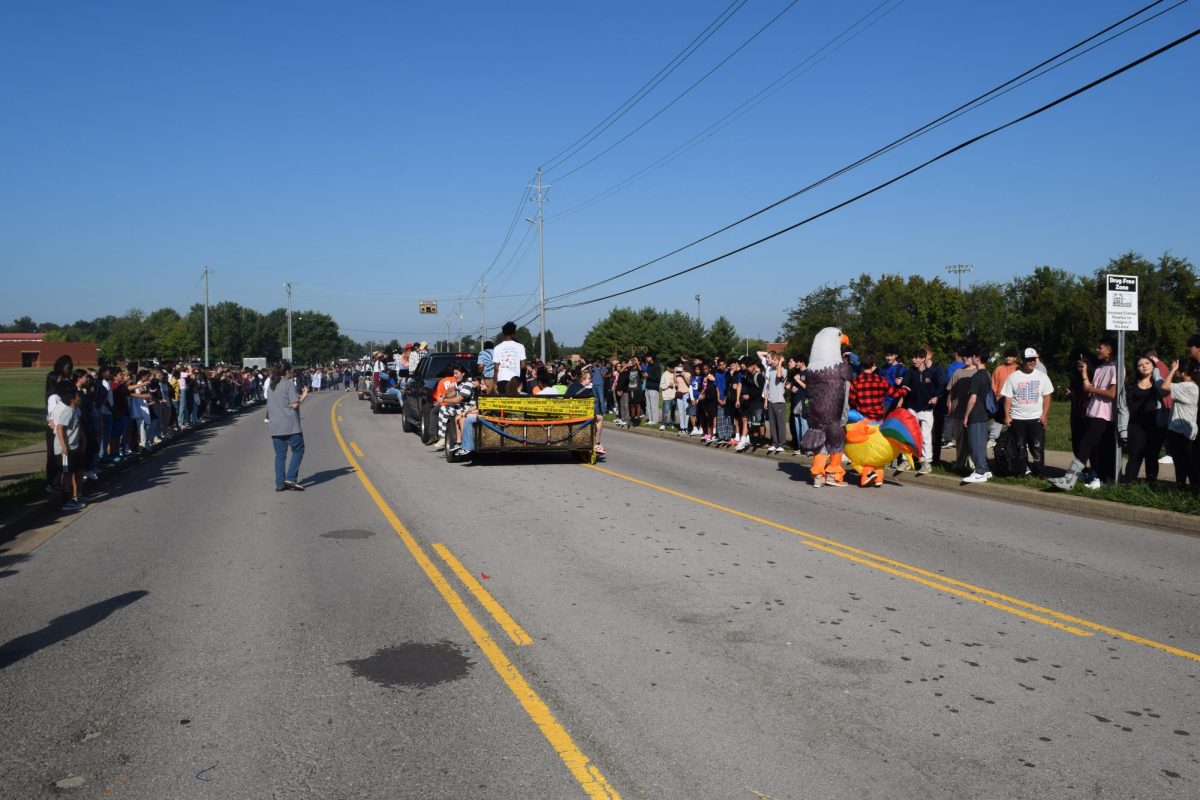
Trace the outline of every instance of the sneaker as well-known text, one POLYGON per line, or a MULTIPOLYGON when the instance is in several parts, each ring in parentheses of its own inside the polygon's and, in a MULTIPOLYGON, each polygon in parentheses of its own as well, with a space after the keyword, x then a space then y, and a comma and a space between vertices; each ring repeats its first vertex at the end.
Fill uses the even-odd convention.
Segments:
POLYGON ((87 507, 85 503, 77 499, 72 499, 62 506, 63 511, 73 512, 82 510, 87 507))
POLYGON ((661 431, 665 431, 667 429, 666 428, 665 424, 660 424, 658 429, 661 431))
POLYGON ((944 443, 941 445, 942 449, 955 449, 956 446, 954 441, 950 441, 944 443))
POLYGON ((701 430, 699 428, 695 428, 690 432, 690 436, 699 437, 703 435, 701 430))
POLYGON ((706 445, 712 441, 714 437, 707 434, 701 435, 701 441, 706 444, 706 445))
POLYGON ((303 492, 305 488, 301 483, 295 482, 285 481, 284 484, 285 489, 303 492))
POLYGON ((1095 478, 1090 481, 1082 485, 1086 488, 1090 490, 1097 490, 1101 488, 1102 484, 1099 478, 1095 478))
POLYGON ((917 474, 926 475, 932 473, 932 466, 930 462, 922 462, 922 463, 918 470, 917 469, 917 474))
POLYGON ((741 452, 745 450, 748 446, 748 442, 744 440, 737 441, 737 440, 731 440, 730 444, 734 447, 737 452, 741 452), (736 441, 736 445, 734 442, 736 441))
POLYGON ((826 483, 824 475, 817 475, 813 477, 812 484, 814 488, 819 488, 824 487, 826 483))
POLYGON ((961 483, 965 484, 986 482, 990 478, 990 473, 984 473, 972 472, 971 474, 962 479, 961 483))
POLYGON ((1173 457, 1169 454, 1161 457, 1158 461, 1158 463, 1163 464, 1173 464, 1173 457))
POLYGON ((433 445, 434 450, 439 450, 444 448, 446 444, 446 440, 444 437, 440 437, 433 445))
POLYGON ((895 469, 898 471, 906 471, 910 469, 910 465, 909 461, 905 458, 901 458, 895 465, 895 469))
POLYGON ((827 478, 825 484, 826 486, 839 487, 839 488, 848 486, 847 482, 841 479, 835 478, 827 478))
POLYGON ((53 485, 47 485, 45 488, 45 492, 52 495, 55 494, 60 494, 62 490, 60 487, 53 485))

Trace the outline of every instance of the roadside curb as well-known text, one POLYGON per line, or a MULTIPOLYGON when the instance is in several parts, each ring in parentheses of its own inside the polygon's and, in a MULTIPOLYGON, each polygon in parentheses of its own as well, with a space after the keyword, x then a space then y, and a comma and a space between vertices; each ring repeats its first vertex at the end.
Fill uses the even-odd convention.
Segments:
MULTIPOLYGON (((891 470, 888 476, 891 480, 938 490, 965 493, 985 498, 1082 517, 1113 522, 1200 538, 1200 518, 1175 512, 1076 496, 1071 494, 1004 484, 988 483, 963 485, 958 477, 934 474, 920 475, 912 471, 891 470)), ((621 428, 606 426, 606 436, 611 429, 696 447, 706 447, 697 438, 643 426, 621 428)), ((807 467, 811 465, 811 457, 805 456, 766 454, 748 449, 740 453, 732 452, 736 456, 749 456, 796 464, 807 467)))

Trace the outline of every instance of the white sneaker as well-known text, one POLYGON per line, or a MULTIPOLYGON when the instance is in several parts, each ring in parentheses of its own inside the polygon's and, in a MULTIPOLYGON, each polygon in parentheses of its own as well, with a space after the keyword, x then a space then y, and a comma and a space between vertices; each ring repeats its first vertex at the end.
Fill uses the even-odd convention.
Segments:
POLYGON ((1169 454, 1161 457, 1158 461, 1158 463, 1163 464, 1173 464, 1173 457, 1169 454))
POLYGON ((991 473, 982 473, 972 472, 971 474, 962 479, 962 484, 986 482, 991 476, 991 473))
POLYGON ((660 424, 659 426, 659 430, 661 431, 665 431, 667 429, 666 428, 665 424, 660 424))
POLYGON ((1102 484, 1099 478, 1094 478, 1093 480, 1085 484, 1083 484, 1085 488, 1092 490, 1097 490, 1101 488, 1102 484))
POLYGON ((748 442, 744 440, 740 440, 735 447, 735 452, 741 452, 745 450, 748 446, 748 442))
POLYGON ((702 436, 702 431, 698 428, 693 428, 689 435, 695 437, 702 436))
POLYGON ((432 447, 436 450, 439 450, 444 448, 446 444, 446 439, 443 437, 437 440, 432 447))
POLYGON ((824 475, 817 475, 813 477, 813 482, 812 484, 814 488, 820 488, 825 486, 826 481, 824 475))

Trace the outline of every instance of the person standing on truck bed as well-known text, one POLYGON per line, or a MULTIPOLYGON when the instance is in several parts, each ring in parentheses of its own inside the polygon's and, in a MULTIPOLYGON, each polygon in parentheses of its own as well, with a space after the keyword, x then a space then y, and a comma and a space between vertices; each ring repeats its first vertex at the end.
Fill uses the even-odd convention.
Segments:
POLYGON ((508 395, 507 386, 509 381, 514 379, 521 381, 526 365, 526 353, 524 345, 514 340, 516 329, 516 324, 510 320, 504 324, 502 328, 503 341, 494 348, 493 357, 495 367, 498 392, 502 395, 508 395))

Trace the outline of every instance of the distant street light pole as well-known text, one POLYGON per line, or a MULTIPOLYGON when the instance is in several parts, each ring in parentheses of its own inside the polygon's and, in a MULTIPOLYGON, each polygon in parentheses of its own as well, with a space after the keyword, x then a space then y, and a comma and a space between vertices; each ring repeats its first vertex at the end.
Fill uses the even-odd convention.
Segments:
POLYGON ((294 363, 293 346, 292 317, 292 284, 288 282, 283 284, 286 290, 288 306, 287 307, 287 323, 288 353, 287 360, 294 363))
POLYGON ((946 267, 947 272, 958 275, 958 289, 961 295, 962 291, 962 274, 973 271, 973 265, 967 264, 953 264, 946 267))
POLYGON ((204 302, 204 364, 205 368, 210 367, 209 353, 209 268, 205 264, 204 271, 205 297, 204 302))
POLYGON ((701 294, 698 293, 694 296, 697 304, 697 321, 702 324, 701 311, 701 294))

